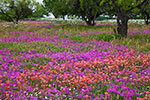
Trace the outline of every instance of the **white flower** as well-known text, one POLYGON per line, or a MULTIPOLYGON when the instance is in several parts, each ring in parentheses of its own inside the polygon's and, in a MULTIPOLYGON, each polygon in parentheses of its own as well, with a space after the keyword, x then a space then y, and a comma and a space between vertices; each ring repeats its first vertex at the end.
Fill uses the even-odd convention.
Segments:
POLYGON ((48 99, 46 96, 45 99, 48 99))

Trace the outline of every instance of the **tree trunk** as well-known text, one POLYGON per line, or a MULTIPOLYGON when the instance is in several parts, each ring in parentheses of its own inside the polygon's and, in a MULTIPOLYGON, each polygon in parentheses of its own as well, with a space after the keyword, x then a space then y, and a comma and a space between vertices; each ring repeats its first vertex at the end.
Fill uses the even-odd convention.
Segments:
POLYGON ((61 16, 63 17, 63 20, 65 20, 65 15, 61 16))
POLYGON ((148 25, 149 24, 149 20, 150 16, 147 14, 146 13, 145 24, 148 25))
POLYGON ((55 14, 53 13, 52 13, 56 19, 57 18, 59 17, 55 14))
POLYGON ((128 18, 126 17, 117 16, 117 27, 118 25, 117 29, 118 35, 119 33, 122 37, 126 37, 127 36, 128 28, 128 18))
POLYGON ((16 24, 18 24, 18 19, 14 20, 13 18, 13 23, 16 24))
POLYGON ((90 18, 87 19, 89 20, 85 20, 86 24, 89 26, 94 26, 95 24, 95 20, 90 18))
POLYGON ((86 18, 85 16, 82 16, 82 18, 86 23, 88 26, 94 26, 95 24, 95 19, 94 19, 90 17, 86 18))
POLYGON ((113 0, 115 10, 117 14, 117 30, 118 34, 119 34, 123 37, 127 37, 128 28, 128 24, 129 16, 128 17, 129 13, 125 11, 123 7, 117 4, 116 5, 116 0, 113 0))

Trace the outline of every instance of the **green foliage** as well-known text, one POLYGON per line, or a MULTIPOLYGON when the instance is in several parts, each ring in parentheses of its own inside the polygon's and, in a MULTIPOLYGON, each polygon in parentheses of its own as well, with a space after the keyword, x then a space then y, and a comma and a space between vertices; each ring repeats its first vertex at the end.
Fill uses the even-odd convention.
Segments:
POLYGON ((33 0, 1 0, 0 3, 0 19, 2 20, 11 21, 15 23, 18 23, 19 20, 22 19, 26 18, 30 15, 32 14, 34 7, 35 1, 33 0))
POLYGON ((63 0, 43 0, 43 4, 45 9, 46 9, 47 13, 52 12, 50 13, 54 13, 53 14, 56 18, 59 17, 63 17, 68 14, 68 6, 67 6, 65 1, 63 0))
POLYGON ((105 0, 105 2, 112 2, 108 4, 112 4, 110 5, 114 7, 113 8, 117 16, 117 22, 118 26, 117 30, 118 34, 119 34, 124 37, 128 36, 127 35, 128 25, 128 21, 129 19, 134 17, 140 13, 144 10, 144 7, 145 9, 147 4, 148 6, 148 1, 150 0, 105 0))
POLYGON ((109 19, 109 17, 105 17, 99 16, 96 20, 100 21, 104 20, 109 19))
POLYGON ((105 6, 107 5, 100 3, 105 1, 102 0, 70 0, 66 3, 68 4, 71 11, 69 11, 71 15, 75 15, 81 17, 87 24, 88 25, 95 25, 95 21, 98 16, 99 18, 99 15, 103 14, 106 10, 107 6, 105 6))
POLYGON ((53 13, 56 18, 59 17, 64 17, 65 15, 74 16, 74 15, 78 17, 83 19, 88 25, 95 25, 95 21, 98 16, 99 18, 99 15, 103 14, 106 10, 107 7, 109 7, 105 5, 105 3, 101 5, 100 3, 103 1, 104 2, 103 0, 44 0, 44 2, 43 0, 44 6, 47 10, 47 12, 49 12, 53 13))
MULTIPOLYGON (((139 14, 139 17, 144 19, 145 20, 145 24, 149 25, 148 24, 150 23, 149 19, 150 21, 150 3, 149 3, 144 10, 144 12, 143 10, 141 14, 139 14)), ((140 9, 140 8, 141 7, 137 8, 140 9)))
POLYGON ((47 11, 46 13, 44 6, 43 8, 43 5, 38 2, 36 2, 35 5, 36 8, 35 9, 30 17, 37 18, 43 17, 43 15, 47 15, 47 11))

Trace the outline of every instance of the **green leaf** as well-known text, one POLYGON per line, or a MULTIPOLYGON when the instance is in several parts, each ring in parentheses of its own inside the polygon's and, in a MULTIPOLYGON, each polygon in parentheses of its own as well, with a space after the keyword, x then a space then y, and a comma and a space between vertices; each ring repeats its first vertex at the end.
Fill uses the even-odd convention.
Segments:
POLYGON ((122 0, 118 0, 118 4, 121 5, 122 4, 122 0))
POLYGON ((100 6, 104 4, 103 3, 107 0, 103 0, 100 2, 100 6))

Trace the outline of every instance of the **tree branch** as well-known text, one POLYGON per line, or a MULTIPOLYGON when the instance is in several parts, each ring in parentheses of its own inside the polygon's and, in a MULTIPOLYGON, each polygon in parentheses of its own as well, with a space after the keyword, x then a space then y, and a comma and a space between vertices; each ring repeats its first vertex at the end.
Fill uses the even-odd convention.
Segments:
POLYGON ((13 21, 13 18, 11 17, 7 14, 6 14, 2 8, 0 8, 1 13, 0 11, 0 13, 5 15, 7 17, 12 21, 13 21))
POLYGON ((146 2, 150 0, 144 0, 144 1, 137 5, 133 7, 131 7, 128 11, 127 9, 127 13, 129 13, 134 9, 142 6, 144 3, 147 4, 146 2))
MULTIPOLYGON (((140 11, 135 14, 133 14, 129 17, 131 18, 132 17, 134 17, 141 13, 145 8, 147 4, 145 1, 144 7, 142 7, 140 11)), ((139 6, 140 9, 141 6, 143 5, 139 6)))

